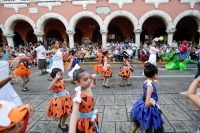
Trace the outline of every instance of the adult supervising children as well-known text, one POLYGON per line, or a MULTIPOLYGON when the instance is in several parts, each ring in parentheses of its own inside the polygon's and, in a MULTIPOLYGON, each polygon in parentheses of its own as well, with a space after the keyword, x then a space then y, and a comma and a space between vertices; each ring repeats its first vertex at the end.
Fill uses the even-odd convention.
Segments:
POLYGON ((38 67, 41 71, 41 74, 39 75, 45 75, 46 71, 46 55, 41 54, 44 52, 46 52, 46 49, 44 47, 42 42, 39 42, 39 46, 34 50, 37 52, 38 66, 38 67))

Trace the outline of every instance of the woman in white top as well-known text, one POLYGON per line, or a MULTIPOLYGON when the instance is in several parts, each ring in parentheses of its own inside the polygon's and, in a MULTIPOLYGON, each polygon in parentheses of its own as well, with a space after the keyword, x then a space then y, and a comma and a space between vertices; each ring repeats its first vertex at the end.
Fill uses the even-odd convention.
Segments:
POLYGON ((51 73, 54 67, 55 68, 60 68, 63 72, 64 74, 64 66, 62 56, 62 52, 60 52, 66 48, 66 42, 63 43, 63 48, 59 48, 59 44, 57 40, 53 39, 50 39, 50 43, 52 47, 52 50, 50 50, 42 53, 45 54, 52 53, 53 64, 51 68, 46 70, 48 71, 47 72, 51 73))
POLYGON ((156 55, 158 51, 159 53, 159 50, 155 48, 155 42, 153 42, 150 46, 150 51, 149 49, 150 54, 149 58, 147 62, 149 62, 154 65, 156 65, 156 55))
MULTIPOLYGON (((147 62, 149 62, 154 65, 156 65, 156 55, 158 51, 159 53, 159 50, 155 48, 155 42, 152 42, 151 46, 150 44, 150 51, 149 49, 150 54, 149 58, 147 62)), ((144 70, 142 74, 143 76, 144 74, 144 70)))

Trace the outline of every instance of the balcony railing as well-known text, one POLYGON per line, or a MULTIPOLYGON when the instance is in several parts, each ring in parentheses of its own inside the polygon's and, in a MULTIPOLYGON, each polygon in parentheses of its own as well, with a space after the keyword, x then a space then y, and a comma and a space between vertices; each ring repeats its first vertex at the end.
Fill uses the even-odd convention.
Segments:
POLYGON ((37 3, 46 2, 63 2, 68 0, 32 0, 32 1, 37 3))
POLYGON ((13 3, 29 3, 33 0, 0 0, 0 3, 4 4, 13 3))

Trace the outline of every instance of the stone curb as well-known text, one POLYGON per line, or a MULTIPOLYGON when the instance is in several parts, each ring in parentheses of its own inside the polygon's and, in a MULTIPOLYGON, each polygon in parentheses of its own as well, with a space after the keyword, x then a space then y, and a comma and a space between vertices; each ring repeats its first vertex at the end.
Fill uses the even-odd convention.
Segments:
MULTIPOLYGON (((97 63, 95 62, 80 62, 80 65, 94 65, 97 63)), ((142 65, 145 63, 143 62, 133 62, 129 64, 133 65, 142 65)), ((110 62, 111 65, 120 65, 123 63, 121 62, 110 62)), ((156 62, 157 65, 165 65, 169 62, 156 62)))

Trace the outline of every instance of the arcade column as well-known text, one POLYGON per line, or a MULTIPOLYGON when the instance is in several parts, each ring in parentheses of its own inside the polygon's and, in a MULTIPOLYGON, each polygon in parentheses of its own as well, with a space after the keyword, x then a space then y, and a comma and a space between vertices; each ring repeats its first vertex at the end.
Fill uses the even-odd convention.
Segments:
POLYGON ((138 49, 140 48, 140 35, 142 31, 141 29, 136 29, 138 30, 134 30, 135 36, 135 42, 137 45, 136 54, 135 52, 136 57, 135 55, 136 59, 138 56, 137 57, 138 53, 138 49))
POLYGON ((134 30, 135 36, 135 43, 137 44, 137 48, 141 47, 140 46, 140 35, 142 31, 141 29, 136 29, 138 30, 134 30))
POLYGON ((35 34, 37 38, 37 41, 42 41, 43 43, 43 35, 45 34, 35 34))
POLYGON ((167 35, 168 33, 168 38, 167 43, 170 45, 168 46, 172 46, 173 38, 173 37, 175 30, 166 30, 167 35))
POLYGON ((75 31, 67 31, 66 33, 68 34, 69 40, 69 45, 70 49, 73 48, 74 48, 74 37, 75 31))
POLYGON ((3 35, 5 36, 7 40, 8 46, 14 47, 14 43, 13 39, 14 35, 3 35))
POLYGON ((104 30, 106 31, 100 31, 102 35, 102 46, 104 50, 107 49, 106 42, 107 44, 107 38, 106 38, 108 31, 109 30, 104 30))

